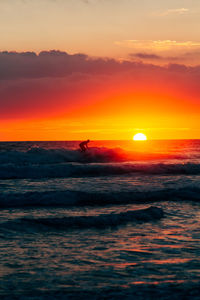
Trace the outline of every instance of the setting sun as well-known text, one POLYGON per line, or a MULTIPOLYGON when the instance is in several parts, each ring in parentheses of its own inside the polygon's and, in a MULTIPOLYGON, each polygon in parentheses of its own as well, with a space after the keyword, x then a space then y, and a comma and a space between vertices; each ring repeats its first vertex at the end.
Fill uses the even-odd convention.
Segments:
POLYGON ((138 133, 134 135, 133 138, 134 141, 143 141, 147 140, 147 138, 145 134, 141 133, 138 133))

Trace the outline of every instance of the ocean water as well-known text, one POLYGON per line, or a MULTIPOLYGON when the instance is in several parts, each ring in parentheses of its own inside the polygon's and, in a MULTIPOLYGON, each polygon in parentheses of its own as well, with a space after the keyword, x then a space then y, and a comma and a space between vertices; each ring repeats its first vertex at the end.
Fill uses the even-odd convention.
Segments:
POLYGON ((90 149, 84 154, 78 150, 78 142, 0 142, 0 299, 200 299, 200 140, 187 140, 170 141, 146 141, 142 142, 124 141, 96 141, 90 143, 90 149))

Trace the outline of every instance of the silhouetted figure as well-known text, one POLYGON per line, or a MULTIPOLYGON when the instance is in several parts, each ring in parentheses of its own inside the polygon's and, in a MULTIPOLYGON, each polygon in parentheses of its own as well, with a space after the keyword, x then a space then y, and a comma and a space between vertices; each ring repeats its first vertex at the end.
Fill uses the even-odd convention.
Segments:
POLYGON ((89 141, 90 142, 89 138, 87 141, 84 141, 79 144, 80 148, 81 148, 81 152, 85 152, 88 148, 89 150, 88 145, 89 141))

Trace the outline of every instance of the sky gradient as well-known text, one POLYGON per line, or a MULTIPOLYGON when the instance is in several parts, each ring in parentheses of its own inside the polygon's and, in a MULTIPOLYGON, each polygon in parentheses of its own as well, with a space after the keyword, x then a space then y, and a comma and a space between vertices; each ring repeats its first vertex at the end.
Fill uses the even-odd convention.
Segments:
POLYGON ((200 2, 196 0, 169 1, 153 0, 76 0, 0 0, 0 31, 1 37, 0 60, 0 121, 1 127, 0 140, 78 140, 87 138, 94 139, 131 139, 136 132, 144 132, 149 138, 156 139, 183 138, 200 138, 199 114, 200 110, 200 88, 199 84, 200 74, 200 2))

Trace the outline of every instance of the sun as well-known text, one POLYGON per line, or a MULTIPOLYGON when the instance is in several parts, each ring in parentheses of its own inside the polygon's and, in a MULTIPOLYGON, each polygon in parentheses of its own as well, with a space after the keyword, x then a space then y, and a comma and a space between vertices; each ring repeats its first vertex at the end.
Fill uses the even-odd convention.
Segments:
POLYGON ((134 141, 146 141, 147 139, 146 135, 142 133, 138 133, 134 135, 133 138, 134 141))

